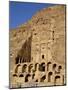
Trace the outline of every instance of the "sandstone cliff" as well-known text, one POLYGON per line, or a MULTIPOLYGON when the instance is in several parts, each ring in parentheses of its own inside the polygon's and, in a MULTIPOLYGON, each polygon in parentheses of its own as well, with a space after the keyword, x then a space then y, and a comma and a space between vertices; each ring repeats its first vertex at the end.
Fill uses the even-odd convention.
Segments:
MULTIPOLYGON (((16 28, 17 29, 10 30, 10 41, 9 39, 10 43, 10 81, 11 79, 10 84, 11 84, 10 87, 13 87, 13 84, 17 81, 13 81, 13 77, 12 76, 14 72, 16 65, 17 63, 18 65, 18 60, 20 56, 20 59, 25 58, 22 61, 22 63, 28 63, 26 64, 34 63, 32 64, 38 63, 42 63, 43 60, 46 63, 50 62, 51 63, 56 63, 58 67, 59 66, 59 64, 61 68, 62 66, 61 76, 64 76, 65 77, 65 9, 65 5, 56 5, 52 7, 45 8, 36 13, 31 19, 32 20, 30 20, 24 24, 16 28)), ((46 79, 46 82, 42 84, 38 84, 38 86, 43 86, 54 85, 54 82, 48 83, 46 79)), ((59 83, 59 85, 61 85, 65 84, 65 79, 66 78, 63 78, 64 80, 60 80, 62 84, 59 83)), ((22 87, 26 87, 27 85, 27 88, 29 84, 26 85, 24 84, 23 83, 22 87)), ((20 60, 19 65, 21 62, 20 60)), ((50 69, 51 71, 53 70, 51 69, 50 69)), ((38 77, 37 74, 36 77, 38 77)), ((46 72, 48 73, 47 70, 46 72)), ((33 83, 32 81, 31 83, 33 83)))

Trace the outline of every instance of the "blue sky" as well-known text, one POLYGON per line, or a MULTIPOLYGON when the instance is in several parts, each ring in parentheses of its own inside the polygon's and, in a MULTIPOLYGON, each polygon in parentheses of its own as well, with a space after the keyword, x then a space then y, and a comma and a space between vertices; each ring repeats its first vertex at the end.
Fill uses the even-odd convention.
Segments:
POLYGON ((9 4, 9 28, 12 29, 17 27, 22 24, 23 24, 29 20, 29 18, 30 20, 32 16, 38 11, 44 8, 54 5, 54 4, 38 3, 34 3, 26 2, 20 2, 10 1, 9 4))

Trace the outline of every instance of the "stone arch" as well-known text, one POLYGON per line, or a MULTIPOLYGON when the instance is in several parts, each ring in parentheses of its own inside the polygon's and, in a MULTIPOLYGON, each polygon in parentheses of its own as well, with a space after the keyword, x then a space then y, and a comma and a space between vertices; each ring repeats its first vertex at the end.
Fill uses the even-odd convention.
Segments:
POLYGON ((36 63, 35 66, 35 70, 37 70, 37 67, 38 63, 36 63))
POLYGON ((18 68, 22 65, 18 64, 15 69, 15 73, 18 73, 18 68))
POLYGON ((16 72, 14 75, 13 73, 13 77, 17 77, 17 76, 16 72))
POLYGON ((29 74, 28 73, 25 77, 25 82, 28 82, 28 78, 32 76, 29 74))
POLYGON ((48 74, 48 82, 51 82, 52 74, 54 73, 50 72, 48 74))
POLYGON ((45 62, 42 62, 39 66, 39 70, 41 71, 45 71, 45 62))
POLYGON ((42 59, 44 59, 44 53, 42 56, 42 59))
POLYGON ((40 82, 44 82, 45 78, 46 80, 46 75, 42 76, 42 78, 40 80, 40 82))
POLYGON ((49 70, 49 66, 51 68, 50 66, 51 62, 48 62, 47 65, 47 71, 49 70))
POLYGON ((36 79, 35 82, 38 82, 38 79, 36 79))
POLYGON ((59 74, 62 68, 62 66, 58 66, 58 70, 59 74))
POLYGON ((58 79, 60 79, 60 76, 56 75, 58 76, 55 76, 54 83, 56 85, 58 79))
POLYGON ((28 68, 28 72, 31 72, 32 67, 33 69, 33 64, 30 64, 28 68))
POLYGON ((53 64, 53 69, 54 71, 57 65, 55 64, 53 64))
POLYGON ((24 75, 22 74, 20 74, 19 77, 24 77, 24 75))
POLYGON ((35 70, 34 68, 33 72, 37 71, 38 65, 40 63, 36 63, 35 66, 35 70))
POLYGON ((24 64, 22 67, 22 73, 26 72, 27 64, 24 64))
POLYGON ((33 80, 35 76, 35 72, 32 76, 32 78, 33 80))

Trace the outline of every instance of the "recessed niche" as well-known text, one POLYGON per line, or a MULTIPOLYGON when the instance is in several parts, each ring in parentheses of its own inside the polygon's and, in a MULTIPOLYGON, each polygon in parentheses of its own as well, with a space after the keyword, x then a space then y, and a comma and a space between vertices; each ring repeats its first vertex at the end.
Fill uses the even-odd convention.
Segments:
POLYGON ((44 59, 44 55, 42 55, 42 59, 44 59))

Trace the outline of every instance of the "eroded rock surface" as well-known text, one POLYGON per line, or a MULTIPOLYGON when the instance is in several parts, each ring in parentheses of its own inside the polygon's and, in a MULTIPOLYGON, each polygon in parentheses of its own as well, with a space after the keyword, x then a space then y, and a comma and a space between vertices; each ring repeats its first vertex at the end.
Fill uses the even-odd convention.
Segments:
POLYGON ((43 86, 60 85, 65 85, 65 6, 63 5, 55 5, 57 6, 48 7, 50 8, 45 8, 38 12, 33 16, 31 20, 30 20, 26 23, 13 30, 10 30, 10 88, 28 87, 37 86, 43 86))

